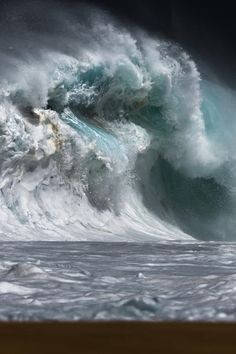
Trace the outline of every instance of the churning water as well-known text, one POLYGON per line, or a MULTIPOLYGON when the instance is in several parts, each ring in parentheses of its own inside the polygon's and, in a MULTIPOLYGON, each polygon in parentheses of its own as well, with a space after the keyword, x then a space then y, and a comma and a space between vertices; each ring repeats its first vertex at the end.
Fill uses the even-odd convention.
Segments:
POLYGON ((236 162, 235 154, 236 114, 236 92, 218 83, 202 77, 193 60, 178 46, 165 40, 152 37, 139 29, 126 29, 105 14, 90 15, 90 20, 81 21, 81 16, 63 13, 58 10, 49 15, 47 25, 59 30, 46 32, 25 28, 19 20, 17 33, 6 30, 5 43, 1 39, 0 128, 0 217, 1 263, 0 296, 2 303, 0 319, 101 319, 105 318, 174 319, 234 319, 235 275, 235 244, 222 242, 236 240, 236 162), (87 241, 84 243, 67 243, 61 241, 87 241), (17 241, 32 241, 23 244, 17 241), (116 244, 110 241, 124 242, 116 244))

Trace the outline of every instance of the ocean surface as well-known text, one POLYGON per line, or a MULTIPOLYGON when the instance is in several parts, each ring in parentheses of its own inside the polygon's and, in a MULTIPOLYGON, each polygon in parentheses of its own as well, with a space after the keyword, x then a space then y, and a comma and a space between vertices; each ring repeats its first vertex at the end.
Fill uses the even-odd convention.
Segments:
POLYGON ((206 73, 178 44, 123 23, 96 8, 82 6, 69 10, 52 1, 46 11, 39 1, 33 5, 26 0, 17 10, 6 4, 1 20, 0 59, 0 320, 89 320, 114 319, 187 320, 234 320, 236 304, 236 142, 236 91, 219 81, 216 74, 206 73))
POLYGON ((165 320, 214 321, 231 321, 236 319, 236 245, 228 243, 182 242, 143 243, 73 242, 16 242, 12 243, 1 243, 0 258, 0 320, 31 320, 35 321, 46 320, 146 320, 161 321, 165 320))

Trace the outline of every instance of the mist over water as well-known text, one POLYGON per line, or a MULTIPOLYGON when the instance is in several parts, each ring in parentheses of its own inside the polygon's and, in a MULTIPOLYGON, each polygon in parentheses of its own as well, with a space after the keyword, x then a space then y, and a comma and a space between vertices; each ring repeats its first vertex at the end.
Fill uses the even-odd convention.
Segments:
POLYGON ((60 3, 51 2, 46 5, 25 2, 21 7, 4 5, 1 16, 0 63, 0 218, 1 240, 100 240, 113 241, 186 240, 235 240, 236 187, 235 140, 235 92, 221 84, 201 77, 201 73, 187 53, 176 44, 146 33, 140 29, 125 25, 94 7, 81 7, 71 9, 60 3))

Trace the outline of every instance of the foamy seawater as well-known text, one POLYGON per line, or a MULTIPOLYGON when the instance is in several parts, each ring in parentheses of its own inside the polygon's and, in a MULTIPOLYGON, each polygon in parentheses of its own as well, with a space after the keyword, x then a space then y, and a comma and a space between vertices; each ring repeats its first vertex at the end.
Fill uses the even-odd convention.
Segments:
POLYGON ((112 320, 116 319, 121 320, 223 320, 228 321, 236 319, 236 245, 228 243, 171 242, 165 243, 115 243, 93 242, 22 242, 2 243, 0 249, 0 320, 112 320))
POLYGON ((100 320, 104 319, 147 320, 235 320, 236 274, 236 219, 236 119, 236 90, 217 79, 217 74, 207 70, 204 62, 190 55, 177 43, 124 23, 93 6, 65 6, 54 0, 45 8, 41 3, 25 0, 17 9, 8 2, 0 19, 1 30, 0 49, 0 320, 100 320))

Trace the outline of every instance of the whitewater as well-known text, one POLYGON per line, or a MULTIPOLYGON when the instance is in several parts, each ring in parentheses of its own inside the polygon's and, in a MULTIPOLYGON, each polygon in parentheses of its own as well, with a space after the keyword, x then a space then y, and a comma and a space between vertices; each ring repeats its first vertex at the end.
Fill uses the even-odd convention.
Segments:
POLYGON ((105 319, 144 320, 235 320, 236 220, 236 169, 235 146, 236 124, 236 92, 221 82, 209 70, 208 75, 183 48, 158 34, 154 35, 134 26, 123 23, 96 8, 83 6, 70 9, 57 2, 33 4, 26 1, 20 7, 5 5, 0 15, 0 178, 0 320, 101 320, 105 319))
POLYGON ((130 241, 204 239, 235 240, 235 163, 234 152, 235 120, 235 92, 215 82, 202 78, 193 60, 178 46, 165 40, 152 37, 139 29, 126 29, 105 15, 100 13, 99 17, 82 24, 64 22, 67 32, 63 39, 59 35, 57 47, 53 44, 54 38, 49 38, 46 46, 38 33, 26 41, 28 46, 14 48, 2 54, 0 98, 0 218, 1 240, 83 240, 130 241))

